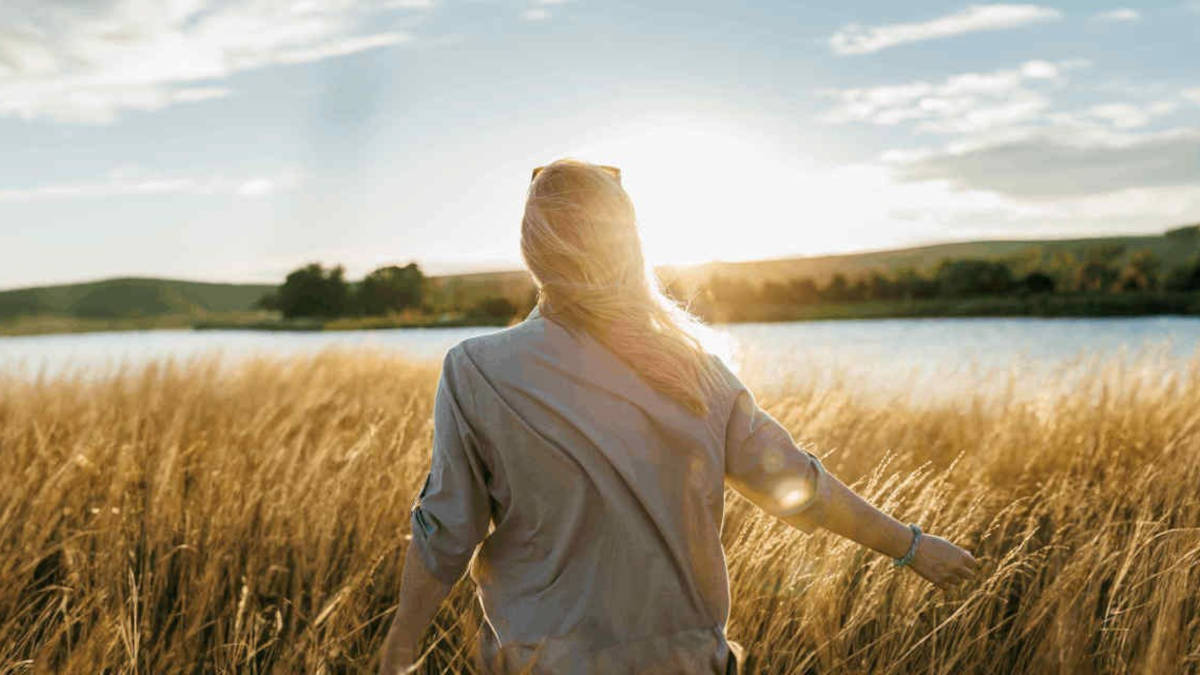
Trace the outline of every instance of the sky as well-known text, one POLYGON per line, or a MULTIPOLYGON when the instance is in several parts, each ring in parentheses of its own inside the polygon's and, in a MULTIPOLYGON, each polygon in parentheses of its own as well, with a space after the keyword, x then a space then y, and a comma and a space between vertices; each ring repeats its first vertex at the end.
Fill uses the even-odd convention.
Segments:
POLYGON ((427 274, 522 268, 518 245, 521 215, 531 168, 565 156, 619 166, 636 208, 647 257, 659 265, 816 255, 974 239, 1047 238, 1154 232, 1200 220, 1200 2, 1005 4, 934 2, 687 2, 571 0, 6 0, 0 4, 0 289, 129 275, 277 284, 288 271, 311 261, 343 265, 353 279, 381 265, 417 262, 427 274))

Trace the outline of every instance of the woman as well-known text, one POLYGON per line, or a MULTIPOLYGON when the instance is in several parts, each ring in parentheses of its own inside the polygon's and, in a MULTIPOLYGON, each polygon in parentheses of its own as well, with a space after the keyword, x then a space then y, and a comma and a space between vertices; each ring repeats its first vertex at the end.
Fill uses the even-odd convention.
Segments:
POLYGON ((484 672, 609 673, 720 673, 736 671, 738 646, 724 636, 729 607, 727 570, 720 541, 724 486, 728 483, 765 511, 806 532, 822 527, 892 557, 941 588, 967 579, 978 565, 969 552, 878 511, 826 471, 816 457, 800 447, 719 358, 704 350, 694 336, 695 320, 664 296, 643 258, 633 205, 611 168, 562 159, 537 172, 528 193, 521 233, 522 255, 539 288, 538 303, 523 323, 461 342, 446 353, 435 400, 432 466, 411 511, 413 538, 406 556, 396 617, 386 639, 381 673, 404 672, 416 659, 418 642, 437 608, 481 544, 470 571, 486 616, 477 654, 484 672))

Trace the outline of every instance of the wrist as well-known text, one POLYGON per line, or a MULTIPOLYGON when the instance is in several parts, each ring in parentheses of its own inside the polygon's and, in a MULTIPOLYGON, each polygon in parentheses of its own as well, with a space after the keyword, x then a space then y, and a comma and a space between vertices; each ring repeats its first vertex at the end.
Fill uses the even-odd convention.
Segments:
POLYGON ((923 533, 918 525, 909 523, 908 528, 912 534, 910 543, 905 553, 899 557, 893 558, 893 566, 897 568, 909 566, 915 557, 923 533))

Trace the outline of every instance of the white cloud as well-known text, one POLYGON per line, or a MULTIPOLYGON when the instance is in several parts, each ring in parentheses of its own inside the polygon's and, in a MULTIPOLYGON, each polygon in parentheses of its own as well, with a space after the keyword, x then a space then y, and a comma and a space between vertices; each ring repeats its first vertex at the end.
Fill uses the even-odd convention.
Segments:
MULTIPOLYGON (((825 92, 838 102, 824 118, 832 122, 862 122, 880 125, 906 125, 917 130, 948 134, 952 139, 942 147, 885 151, 880 159, 900 182, 941 184, 954 191, 997 194, 1023 203, 1038 202, 1035 213, 1048 214, 1044 203, 1086 199, 1139 189, 1143 195, 1172 188, 1175 201, 1162 205, 1156 212, 1182 204, 1179 190, 1188 191, 1188 205, 1200 198, 1200 129, 1185 128, 1133 133, 1180 109, 1180 98, 1170 97, 1136 102, 1105 102, 1071 112, 1056 112, 1048 95, 1065 83, 1068 70, 1088 65, 1081 61, 1029 61, 1015 68, 983 73, 962 73, 937 82, 918 82, 825 92)), ((1200 90, 1182 92, 1184 98, 1200 99, 1200 90)), ((1088 212, 1089 207, 1079 206, 1076 214, 1088 212)), ((1113 212, 1111 199, 1105 208, 1113 212)))
POLYGON ((1181 93, 1184 98, 1197 104, 1200 105, 1200 87, 1185 90, 1181 93))
POLYGON ((1046 121, 1052 125, 1075 131, 1096 132, 1128 130, 1147 126, 1159 117, 1170 115, 1179 109, 1179 102, 1172 100, 1158 100, 1142 103, 1113 102, 1094 105, 1082 110, 1073 112, 1058 112, 1046 115, 1046 121))
POLYGON ((394 45, 409 40, 410 36, 400 32, 388 32, 371 35, 353 37, 331 41, 299 49, 282 51, 276 56, 276 63, 304 63, 351 54, 372 49, 394 45))
POLYGON ((1058 77, 1061 71, 1060 67, 1050 62, 1039 60, 1033 60, 1023 64, 1021 68, 1021 73, 1024 77, 1032 79, 1053 79, 1058 77))
POLYGON ((236 192, 239 196, 253 197, 266 195, 272 193, 277 189, 278 185, 276 181, 268 178, 254 178, 243 182, 237 187, 236 192))
POLYGON ((1036 60, 1024 63, 1016 68, 983 73, 966 73, 955 75, 937 83, 918 81, 896 85, 828 91, 824 93, 837 99, 838 104, 822 118, 832 123, 863 122, 881 125, 894 125, 904 122, 915 122, 919 130, 943 133, 974 133, 987 132, 1036 119, 1050 108, 1050 100, 1034 86, 1043 87, 1061 85, 1066 71, 1087 65, 1080 61, 1051 62, 1036 60))
POLYGON ((1085 111, 1086 115, 1109 122, 1118 129, 1128 129, 1145 126, 1150 122, 1153 116, 1152 111, 1133 104, 1123 103, 1110 103, 1092 106, 1085 111))
POLYGON ((1052 127, 1029 130, 1003 139, 961 145, 919 155, 914 153, 893 163, 898 179, 910 181, 943 181, 962 189, 989 191, 1027 199, 1039 199, 1092 195, 1137 188, 1157 188, 1169 186, 1200 186, 1200 165, 1195 160, 1200 154, 1200 130, 1187 128, 1140 134, 1068 127, 1052 127))
POLYGON ((544 21, 552 15, 548 8, 565 4, 569 0, 533 0, 533 6, 527 8, 521 12, 521 17, 527 21, 544 21))
POLYGON ((173 92, 173 98, 175 102, 195 102, 225 97, 231 95, 231 90, 220 87, 197 87, 195 88, 184 88, 178 89, 173 92))
POLYGON ((1140 12, 1134 9, 1126 8, 1118 8, 1116 9, 1100 12, 1092 16, 1092 20, 1104 22, 1134 22, 1138 21, 1142 18, 1140 12))
POLYGON ((1031 4, 991 4, 971 6, 961 11, 922 22, 902 23, 875 26, 847 25, 832 35, 828 41, 834 53, 845 55, 872 53, 898 45, 948 37, 974 32, 1007 29, 1061 18, 1062 14, 1057 9, 1031 4))
POLYGON ((1148 112, 1133 104, 1112 103, 1093 106, 1086 111, 1088 115, 1108 121, 1114 126, 1121 129, 1126 129, 1144 126, 1149 123, 1151 116, 1148 112))
POLYGON ((238 72, 270 65, 309 62, 399 44, 410 38, 401 31, 370 31, 369 21, 387 8, 422 8, 432 6, 429 0, 387 0, 367 4, 346 0, 297 1, 261 0, 227 3, 210 0, 110 0, 106 2, 75 2, 71 0, 16 0, 0 4, 0 115, 27 119, 48 118, 66 122, 107 123, 127 110, 156 110, 179 103, 189 103, 227 96, 232 92, 216 83, 238 72))
POLYGON ((171 195, 234 195, 244 197, 258 197, 295 188, 298 180, 294 170, 271 176, 258 176, 241 179, 231 179, 220 175, 202 176, 160 176, 146 175, 135 167, 120 167, 110 172, 104 180, 52 184, 21 188, 0 188, 0 203, 26 202, 80 198, 87 199, 138 196, 171 195))

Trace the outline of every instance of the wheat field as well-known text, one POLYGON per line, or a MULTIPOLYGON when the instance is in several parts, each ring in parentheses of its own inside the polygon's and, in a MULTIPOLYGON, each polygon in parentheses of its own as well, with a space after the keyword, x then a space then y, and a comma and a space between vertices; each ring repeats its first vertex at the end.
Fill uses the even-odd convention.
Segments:
MULTIPOLYGON (((327 351, 316 355, 224 363, 214 358, 159 362, 99 378, 84 371, 37 378, 0 377, 0 673, 370 672, 391 617, 408 530, 409 505, 427 470, 437 365, 376 352, 327 351)), ((747 673, 919 672, 1170 673, 1200 671, 1200 361, 1185 369, 1094 368, 1069 388, 1050 395, 1020 381, 999 381, 990 396, 962 396, 939 402, 874 400, 847 383, 764 392, 759 402, 798 436, 815 444, 829 469, 884 510, 970 547, 986 564, 976 584, 943 594, 881 556, 824 532, 805 537, 729 493, 724 534, 734 603, 727 633, 748 648, 747 673)), ((459 583, 425 638, 428 672, 471 672, 468 650, 481 618, 469 580, 459 583)))

